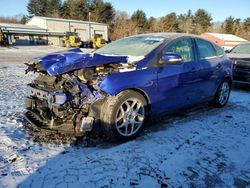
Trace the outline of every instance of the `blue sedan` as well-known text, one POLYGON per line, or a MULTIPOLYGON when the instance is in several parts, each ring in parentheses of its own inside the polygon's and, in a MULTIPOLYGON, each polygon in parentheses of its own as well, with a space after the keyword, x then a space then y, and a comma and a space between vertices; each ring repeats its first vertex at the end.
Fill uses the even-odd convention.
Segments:
POLYGON ((84 134, 91 131, 96 130, 107 138, 113 139, 128 140, 135 138, 142 130, 144 125, 148 118, 170 113, 205 102, 210 102, 217 107, 222 107, 226 105, 230 95, 232 79, 232 66, 231 62, 224 53, 223 49, 211 42, 194 35, 175 33, 157 33, 132 36, 118 40, 91 53, 85 53, 78 49, 55 53, 36 58, 26 64, 28 67, 26 72, 38 72, 38 77, 28 85, 28 94, 25 100, 26 110, 25 117, 31 123, 42 128, 57 131, 65 131, 77 134, 84 134))

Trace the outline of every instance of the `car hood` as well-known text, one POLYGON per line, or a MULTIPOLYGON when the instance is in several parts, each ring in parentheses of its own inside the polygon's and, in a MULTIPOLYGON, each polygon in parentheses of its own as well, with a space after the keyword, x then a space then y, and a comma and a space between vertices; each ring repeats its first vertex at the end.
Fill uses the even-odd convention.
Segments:
POLYGON ((242 54, 230 53, 226 55, 231 59, 235 60, 239 60, 250 61, 250 54, 242 54))
POLYGON ((74 70, 83 68, 90 67, 112 63, 118 63, 127 62, 128 60, 128 56, 123 56, 103 55, 92 53, 85 53, 83 52, 78 48, 74 49, 62 52, 58 52, 43 56, 36 58, 35 57, 35 62, 39 63, 41 66, 43 70, 47 71, 50 75, 54 76, 66 73, 74 70))

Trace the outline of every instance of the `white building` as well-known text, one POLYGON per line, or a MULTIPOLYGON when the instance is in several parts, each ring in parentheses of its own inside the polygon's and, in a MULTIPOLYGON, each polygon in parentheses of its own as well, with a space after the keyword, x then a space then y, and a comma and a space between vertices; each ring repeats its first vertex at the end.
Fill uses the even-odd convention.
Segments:
POLYGON ((22 24, 8 24, 0 23, 0 28, 4 33, 8 34, 9 38, 10 44, 33 44, 36 38, 47 40, 48 44, 60 45, 63 38, 66 32, 77 32, 80 37, 82 41, 87 41, 91 39, 91 37, 97 34, 107 41, 108 41, 108 25, 100 23, 76 20, 63 19, 55 18, 43 17, 35 16, 29 20, 29 21, 26 25, 22 24))
MULTIPOLYGON (((53 33, 59 33, 74 32, 78 33, 82 41, 87 41, 91 39, 91 36, 97 34, 107 41, 108 39, 108 26, 105 24, 93 22, 75 20, 65 19, 42 17, 35 16, 26 24, 29 25, 37 26, 39 27, 47 30, 48 33, 52 32, 53 33)), ((60 42, 58 37, 54 37, 50 36, 49 41, 58 46, 60 42)))
POLYGON ((39 27, 35 26, 20 24, 16 24, 0 23, 0 30, 5 34, 8 36, 8 40, 10 44, 22 45, 37 44, 43 40, 44 43, 47 43, 47 38, 48 34, 46 29, 43 29, 39 27))
POLYGON ((201 34, 201 37, 205 38, 214 42, 221 46, 226 50, 230 50, 235 46, 239 44, 244 42, 248 42, 248 41, 235 35, 230 34, 218 33, 205 33, 201 34))

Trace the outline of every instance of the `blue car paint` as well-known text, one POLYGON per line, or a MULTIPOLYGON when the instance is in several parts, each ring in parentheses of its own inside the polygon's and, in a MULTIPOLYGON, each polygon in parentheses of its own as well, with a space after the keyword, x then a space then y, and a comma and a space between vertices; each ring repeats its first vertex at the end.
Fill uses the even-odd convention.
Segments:
MULTIPOLYGON (((149 69, 137 70, 129 72, 120 73, 116 73, 108 75, 103 81, 99 83, 99 86, 101 90, 109 94, 110 95, 114 96, 121 92, 122 91, 129 89, 135 89, 140 90, 144 92, 151 104, 155 104, 157 102, 157 98, 156 97, 154 97, 158 95, 157 86, 157 76, 156 71, 157 73, 157 68, 147 68, 149 69)), ((152 106, 153 108, 151 108, 153 112, 154 105, 152 106)))
POLYGON ((44 70, 46 70, 50 75, 54 76, 62 74, 78 69, 96 66, 98 65, 102 65, 117 62, 115 63, 123 62, 127 62, 127 56, 107 56, 96 54, 83 53, 79 48, 63 52, 59 52, 40 57, 35 60, 40 63, 44 70))
POLYGON ((81 96, 82 95, 80 99, 78 100, 82 100, 78 103, 83 104, 90 104, 97 100, 102 99, 106 96, 103 95, 97 91, 93 89, 90 89, 87 85, 82 83, 76 79, 75 79, 71 81, 75 84, 73 85, 78 85, 81 92, 81 96))
MULTIPOLYGON (((194 49, 195 53, 195 61, 188 63, 182 63, 175 65, 168 64, 164 66, 151 66, 150 62, 154 60, 160 53, 163 47, 169 43, 167 39, 164 44, 161 45, 136 64, 136 71, 113 73, 99 80, 99 89, 113 96, 124 90, 131 89, 136 89, 142 91, 147 97, 150 103, 151 109, 151 115, 159 114, 168 111, 172 111, 184 106, 188 106, 198 102, 211 100, 215 94, 216 90, 223 79, 227 76, 231 78, 232 74, 232 65, 226 56, 198 61, 197 56, 198 53, 196 48, 194 49)), ((40 59, 40 62, 43 67, 49 74, 54 75, 62 74, 77 69, 95 66, 102 64, 126 62, 128 57, 124 56, 104 56, 96 54, 93 55, 80 53, 77 49, 76 51, 68 51, 64 53, 53 54, 40 59)))
POLYGON ((228 59, 225 59, 225 57, 218 57, 213 59, 207 60, 201 60, 200 62, 202 66, 202 68, 200 72, 201 74, 201 76, 200 76, 203 80, 203 88, 201 91, 201 95, 203 98, 207 95, 211 96, 215 95, 215 93, 219 83, 221 82, 221 78, 225 77, 226 76, 230 76, 231 78, 232 64, 230 63, 228 63, 228 59))

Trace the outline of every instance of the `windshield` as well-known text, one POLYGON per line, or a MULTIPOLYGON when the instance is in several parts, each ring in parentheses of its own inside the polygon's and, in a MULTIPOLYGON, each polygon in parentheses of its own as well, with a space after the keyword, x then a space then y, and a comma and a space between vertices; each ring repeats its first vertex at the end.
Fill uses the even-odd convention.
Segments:
POLYGON ((165 39, 165 37, 159 36, 134 36, 132 37, 124 38, 117 41, 111 43, 93 52, 104 55, 106 54, 109 55, 130 56, 145 56, 161 44, 162 44, 165 39))
POLYGON ((250 44, 241 44, 232 49, 231 53, 247 54, 250 54, 250 44))

